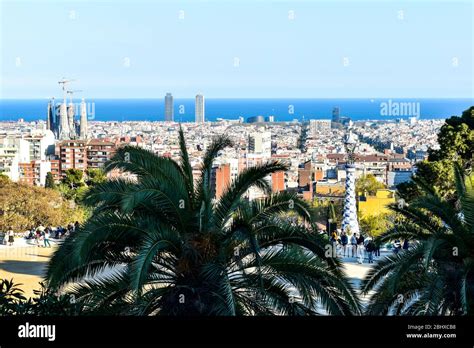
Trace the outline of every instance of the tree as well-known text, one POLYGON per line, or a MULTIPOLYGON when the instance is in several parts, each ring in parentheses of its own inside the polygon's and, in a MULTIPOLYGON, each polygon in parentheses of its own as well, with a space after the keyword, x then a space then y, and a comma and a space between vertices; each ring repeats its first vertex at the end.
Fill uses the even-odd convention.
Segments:
POLYGON ((275 161, 243 170, 217 201, 212 194, 212 165, 218 154, 233 143, 225 136, 217 137, 205 151, 199 180, 195 184, 182 130, 179 131, 181 158, 179 163, 141 148, 128 146, 120 148, 106 167, 106 172, 117 169, 133 175, 135 179, 115 178, 97 185, 87 192, 84 203, 94 208, 92 216, 78 231, 67 238, 52 257, 47 272, 48 288, 61 289, 73 283, 71 292, 77 300, 101 314, 174 315, 235 315, 316 314, 316 303, 321 303, 328 313, 344 315, 360 312, 359 302, 341 267, 341 260, 326 254, 327 239, 318 235, 307 203, 292 194, 285 193, 271 194, 271 187, 265 178, 272 173, 287 170, 287 166, 275 161), (245 193, 253 186, 269 194, 267 198, 253 201, 245 200, 245 193), (114 273, 106 278, 102 272, 106 266, 114 273))
POLYGON ((390 227, 392 223, 390 214, 380 214, 378 215, 370 215, 362 216, 359 220, 361 230, 367 234, 372 237, 376 237, 382 234, 387 231, 390 227))
POLYGON ((417 170, 413 178, 414 183, 418 185, 422 184, 431 186, 435 190, 442 196, 450 200, 454 198, 455 190, 454 179, 453 162, 448 160, 441 160, 439 161, 421 161, 416 164, 417 170))
POLYGON ((359 179, 356 180, 356 192, 357 194, 361 193, 362 194, 375 195, 378 189, 383 189, 387 187, 384 184, 377 180, 373 174, 362 175, 359 179))
POLYGON ((464 111, 460 117, 453 116, 445 121, 438 134, 438 138, 439 150, 430 150, 429 156, 429 160, 432 161, 448 160, 453 162, 458 160, 462 166, 464 163, 472 161, 474 152, 474 105, 472 107, 464 111))
POLYGON ((34 226, 45 225, 50 225, 54 226, 63 225, 75 220, 82 221, 83 212, 81 208, 72 209, 67 201, 56 191, 48 189, 10 182, 10 183, 4 186, 0 187, 0 230, 7 230, 11 227, 16 231, 24 231, 34 226))
POLYGON ((60 191, 65 199, 79 203, 87 190, 86 184, 84 180, 84 175, 83 171, 78 169, 71 168, 66 170, 61 182, 58 187, 59 193, 60 191))
POLYGON ((52 189, 56 188, 56 185, 54 180, 53 175, 51 172, 47 172, 45 183, 45 188, 49 188, 52 189))
POLYGON ((83 171, 78 169, 70 168, 65 171, 65 175, 62 180, 64 184, 72 189, 82 187, 85 185, 83 177, 83 171))
POLYGON ((396 192, 398 197, 404 199, 406 203, 407 202, 410 202, 420 196, 422 193, 417 184, 413 181, 406 181, 408 182, 403 182, 399 183, 396 187, 396 192))
POLYGON ((0 316, 10 315, 28 315, 47 316, 76 315, 85 313, 85 310, 80 303, 76 303, 71 295, 59 295, 46 288, 44 283, 40 283, 40 290, 34 290, 35 297, 26 299, 23 290, 19 287, 23 284, 15 284, 13 280, 4 279, 0 279, 0 316))
POLYGON ((367 314, 376 315, 391 313, 411 315, 474 315, 474 174, 464 177, 461 166, 455 166, 455 181, 457 202, 453 203, 445 199, 437 192, 426 186, 423 189, 424 195, 405 206, 392 205, 392 209, 405 218, 377 239, 382 242, 405 239, 411 240, 412 248, 381 260, 371 269, 362 283, 363 294, 376 290, 367 308, 367 314))
POLYGON ((102 169, 97 168, 94 168, 86 170, 87 178, 86 182, 88 186, 92 186, 105 182, 107 178, 106 175, 102 169))
POLYGON ((23 295, 24 291, 19 288, 22 284, 15 284, 11 278, 11 280, 5 279, 0 279, 0 316, 4 316, 8 315, 17 314, 17 306, 26 300, 25 296, 23 295))
POLYGON ((2 187, 10 183, 11 183, 11 181, 9 177, 4 174, 1 174, 0 172, 0 187, 2 187))
POLYGON ((464 168, 472 168, 472 164, 474 153, 474 106, 462 112, 461 117, 454 116, 446 120, 438 134, 438 139, 439 149, 429 149, 428 161, 424 161, 417 164, 417 173, 413 176, 432 186, 441 196, 450 200, 456 200, 455 193, 453 165, 456 164, 464 168))
POLYGON ((339 225, 342 223, 343 211, 343 200, 328 201, 330 200, 318 200, 316 199, 313 203, 314 217, 317 222, 324 224, 326 224, 329 219, 332 219, 335 223, 339 225))

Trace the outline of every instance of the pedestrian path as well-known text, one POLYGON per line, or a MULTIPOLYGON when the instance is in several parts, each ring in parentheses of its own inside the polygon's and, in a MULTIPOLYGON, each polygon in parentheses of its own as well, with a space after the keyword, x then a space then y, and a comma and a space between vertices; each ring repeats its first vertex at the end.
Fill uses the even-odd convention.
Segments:
MULTIPOLYGON (((15 248, 20 248, 36 246, 36 241, 33 239, 28 239, 28 240, 22 237, 16 237, 14 241, 13 245, 11 246, 3 244, 0 244, 0 250, 15 248)), ((63 240, 51 238, 49 240, 52 246, 62 243, 63 240)), ((41 248, 44 245, 42 240, 40 243, 41 248)))
POLYGON ((384 258, 385 256, 390 255, 390 251, 382 250, 380 257, 375 258, 373 263, 369 264, 365 258, 364 263, 360 264, 357 262, 357 258, 353 257, 340 257, 340 258, 344 265, 346 275, 353 286, 356 290, 360 297, 363 306, 367 305, 370 298, 374 293, 374 291, 370 291, 366 296, 361 295, 361 283, 368 273, 372 266, 376 265, 377 261, 384 258))

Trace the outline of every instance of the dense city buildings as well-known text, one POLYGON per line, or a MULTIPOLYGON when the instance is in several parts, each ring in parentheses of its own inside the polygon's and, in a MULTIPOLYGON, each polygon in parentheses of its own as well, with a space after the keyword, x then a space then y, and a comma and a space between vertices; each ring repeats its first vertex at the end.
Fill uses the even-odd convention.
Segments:
MULTIPOLYGON (((307 200, 342 199, 345 191, 347 154, 344 144, 345 127, 331 127, 332 119, 313 119, 306 123, 296 122, 270 122, 244 123, 241 119, 202 123, 183 123, 193 174, 198 177, 203 154, 213 137, 223 134, 230 135, 235 145, 221 152, 213 168, 213 183, 216 195, 220 196, 227 186, 246 168, 273 160, 284 162, 290 168, 285 172, 273 174, 268 179, 274 191, 286 191, 296 192, 307 200), (302 136, 306 129, 306 136, 302 136)), ((79 131, 80 139, 55 140, 54 133, 50 130, 51 118, 49 112, 46 121, 32 122, 3 122, 0 126, 2 130, 0 137, 0 171, 15 181, 20 181, 33 185, 44 185, 46 172, 51 171, 55 180, 59 180, 67 169, 73 168, 85 171, 89 168, 102 168, 105 162, 112 157, 117 148, 127 145, 142 147, 159 155, 177 159, 180 152, 178 137, 179 123, 136 121, 88 121, 79 131)), ((355 178, 370 174, 390 189, 402 182, 409 181, 416 168, 416 162, 426 158, 428 148, 437 148, 435 135, 444 121, 440 120, 410 121, 373 121, 355 122, 351 129, 359 138, 354 154, 354 171, 355 178)), ((246 196, 250 199, 262 198, 263 193, 257 189, 251 189, 246 196)), ((362 193, 355 192, 357 201, 362 193)))
POLYGON ((84 171, 88 169, 92 169, 103 168, 105 163, 110 159, 115 151, 115 144, 112 142, 99 139, 92 139, 88 140, 69 140, 59 143, 59 152, 61 171, 63 173, 68 169, 79 169, 84 171))
POLYGON ((331 127, 331 120, 327 119, 317 120, 319 119, 313 119, 309 121, 310 132, 312 136, 315 136, 318 132, 325 131, 329 130, 331 127))

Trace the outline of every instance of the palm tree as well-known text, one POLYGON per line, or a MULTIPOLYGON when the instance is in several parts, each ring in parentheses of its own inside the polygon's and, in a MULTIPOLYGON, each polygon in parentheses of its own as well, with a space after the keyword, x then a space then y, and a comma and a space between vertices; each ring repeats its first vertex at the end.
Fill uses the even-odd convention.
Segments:
POLYGON ((417 181, 418 186, 423 190, 424 194, 405 206, 392 206, 392 210, 401 215, 403 219, 378 239, 383 242, 399 239, 409 239, 413 244, 412 248, 381 260, 371 269, 362 283, 362 292, 367 295, 371 289, 375 291, 367 308, 367 313, 374 315, 392 313, 400 315, 474 315, 474 175, 464 176, 462 168, 455 166, 455 172, 458 201, 454 204, 441 197, 437 191, 422 181, 417 181))
POLYGON ((18 308, 26 299, 23 291, 20 287, 22 284, 13 283, 13 279, 10 280, 6 279, 0 279, 0 316, 12 315, 17 314, 18 308))
POLYGON ((49 286, 60 291, 67 291, 91 311, 100 314, 167 315, 239 315, 316 314, 321 307, 329 314, 346 315, 360 312, 358 299, 344 275, 340 262, 334 257, 325 258, 327 239, 317 233, 308 204, 291 194, 285 193, 272 194, 267 178, 271 173, 287 170, 287 166, 274 161, 244 170, 226 189, 218 201, 212 191, 212 164, 222 150, 233 144, 228 137, 222 136, 215 139, 204 154, 200 177, 195 184, 182 129, 180 133, 180 163, 140 148, 127 146, 120 149, 106 166, 106 171, 119 170, 129 174, 128 178, 118 178, 98 184, 87 193, 83 201, 94 209, 92 217, 62 244, 51 260, 47 274, 49 286), (244 195, 253 186, 269 194, 265 199, 248 201, 244 195))

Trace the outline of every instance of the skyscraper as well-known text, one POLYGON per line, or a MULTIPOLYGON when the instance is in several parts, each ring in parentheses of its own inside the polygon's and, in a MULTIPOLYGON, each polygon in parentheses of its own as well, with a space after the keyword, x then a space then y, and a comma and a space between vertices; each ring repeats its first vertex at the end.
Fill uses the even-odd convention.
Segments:
POLYGON ((333 108, 332 117, 332 122, 337 123, 341 122, 340 121, 340 111, 339 107, 335 107, 333 108))
POLYGON ((197 94, 195 98, 195 122, 198 123, 203 123, 205 119, 205 100, 203 95, 201 94, 197 94))
POLYGON ((165 121, 174 121, 174 112, 173 97, 171 93, 167 93, 165 97, 165 121))

